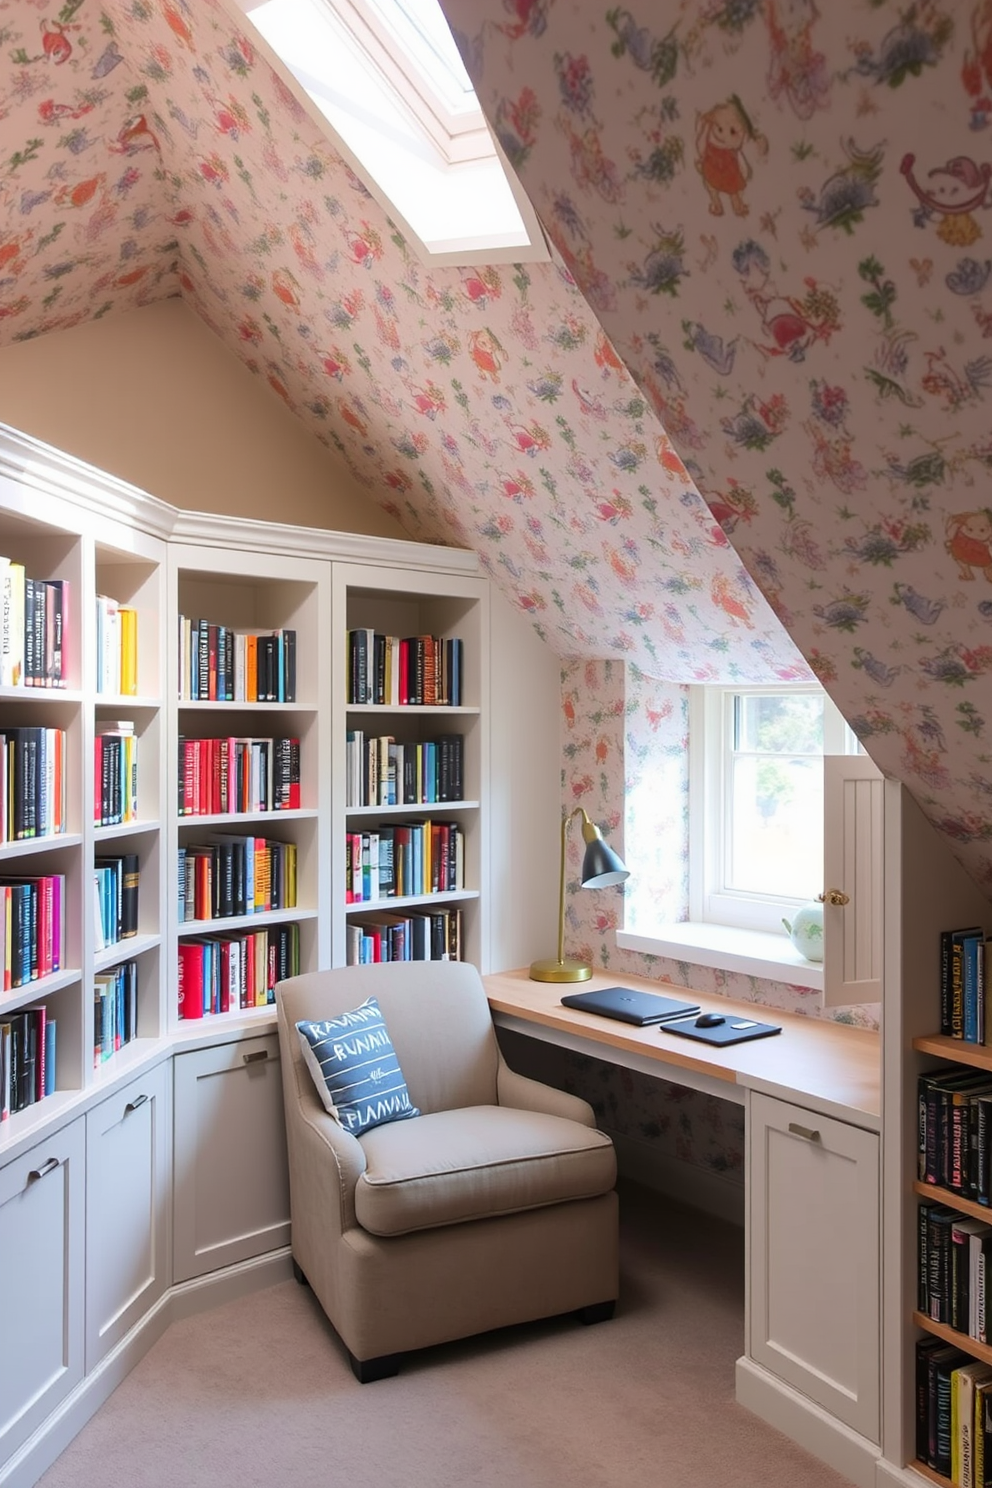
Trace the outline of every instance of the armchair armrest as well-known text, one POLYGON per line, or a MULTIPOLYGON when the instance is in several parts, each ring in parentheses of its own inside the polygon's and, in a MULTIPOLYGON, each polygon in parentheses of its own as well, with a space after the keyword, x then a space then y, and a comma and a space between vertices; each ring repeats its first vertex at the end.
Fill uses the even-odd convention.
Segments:
POLYGON ((499 1105, 524 1110, 529 1110, 570 1119, 590 1127, 596 1127, 595 1115, 591 1106, 583 1099, 512 1071, 502 1058, 497 1074, 497 1097, 499 1105))
MULTIPOLYGON (((341 1234, 356 1225, 354 1195, 358 1180, 366 1168, 365 1154, 357 1138, 345 1130, 315 1103, 308 1108, 299 1107, 292 1118, 296 1130, 288 1134, 292 1192, 300 1201, 296 1208, 311 1209, 320 1214, 322 1229, 338 1215, 341 1234)), ((294 1213, 294 1228, 300 1222, 294 1213)))

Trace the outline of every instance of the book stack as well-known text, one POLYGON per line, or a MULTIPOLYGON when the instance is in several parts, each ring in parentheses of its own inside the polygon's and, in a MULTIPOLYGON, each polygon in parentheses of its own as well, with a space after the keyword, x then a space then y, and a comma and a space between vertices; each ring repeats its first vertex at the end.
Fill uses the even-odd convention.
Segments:
POLYGON ((37 877, 0 879, 0 938, 2 942, 3 990, 11 991, 62 969, 65 940, 65 875, 47 875, 37 877))
POLYGON ((137 610, 121 605, 110 596, 96 595, 97 664, 96 691, 102 694, 136 695, 138 675, 137 644, 137 610))
MULTIPOLYGON (((962 929, 941 931, 940 939, 940 1034, 967 1042, 986 1044, 986 1006, 985 945, 987 941, 983 927, 973 926, 962 929)), ((992 1040, 992 1027, 988 1034, 992 1040)))
POLYGON ((100 826, 117 825, 138 820, 138 741, 132 720, 97 723, 94 739, 94 824, 100 826))
POLYGON ((238 630, 204 620, 179 616, 179 698, 184 701, 291 702, 296 701, 296 649, 297 633, 295 629, 258 630, 238 630))
POLYGON ((462 735, 448 734, 423 742, 397 743, 393 736, 368 736, 361 730, 348 730, 346 738, 346 806, 353 807, 444 803, 463 800, 463 771, 464 741, 462 735))
POLYGON ((182 816, 243 814, 300 809, 300 742, 298 738, 193 738, 179 736, 178 813, 182 816))
POLYGON ((0 841, 13 841, 64 833, 66 829, 67 806, 66 734, 64 730, 41 727, 17 727, 6 729, 0 736, 0 841))
POLYGON ((56 1066, 56 1020, 49 1017, 46 1004, 18 1009, 0 1017, 0 1122, 51 1094, 55 1088, 56 1066))
POLYGON ((918 1236, 918 1307, 932 1321, 943 1324, 984 1343, 988 1342, 992 1328, 992 1224, 975 1217, 965 1216, 947 1205, 926 1202, 920 1205, 918 1236))
POLYGON ((122 940, 136 936, 138 924, 139 857, 137 853, 128 853, 120 856, 96 858, 94 865, 94 911, 95 949, 99 951, 122 940))
POLYGON ((916 1459, 960 1488, 985 1488, 992 1459, 992 1365, 984 1364, 937 1338, 920 1339, 916 1347, 916 1459))
POLYGON ((94 1069, 98 1067, 137 1036, 137 991, 138 975, 137 962, 132 960, 94 974, 94 1069))
POLYGON ((955 1067, 922 1074, 918 1080, 919 1134, 918 1173, 921 1181, 948 1189, 960 1196, 984 1204, 992 1203, 992 1074, 964 1067, 955 1067))
POLYGON ((347 702, 354 705, 420 706, 460 706, 462 701, 463 644, 460 639, 422 635, 403 638, 381 634, 371 629, 357 628, 349 631, 347 639, 347 702))
POLYGON ((66 635, 68 611, 68 583, 64 580, 43 580, 26 577, 24 565, 5 557, 0 557, 0 685, 63 689, 66 685, 66 635))
POLYGON ((462 960, 462 910, 456 905, 428 912, 412 911, 402 914, 387 911, 367 912, 349 917, 346 928, 346 962, 351 965, 383 961, 410 960, 462 960))
POLYGON ((179 923, 254 914, 297 907, 297 848, 295 843, 268 840, 262 837, 216 835, 207 843, 191 843, 180 846, 178 857, 179 923))
POLYGON ((383 898, 449 892, 464 889, 464 832, 456 822, 425 820, 391 825, 381 824, 371 831, 346 833, 346 904, 372 902, 383 898))
POLYGON ((192 1020, 274 1004, 276 983, 300 972, 299 925, 285 924, 263 929, 189 938, 180 941, 178 953, 178 1016, 184 1020, 192 1020))

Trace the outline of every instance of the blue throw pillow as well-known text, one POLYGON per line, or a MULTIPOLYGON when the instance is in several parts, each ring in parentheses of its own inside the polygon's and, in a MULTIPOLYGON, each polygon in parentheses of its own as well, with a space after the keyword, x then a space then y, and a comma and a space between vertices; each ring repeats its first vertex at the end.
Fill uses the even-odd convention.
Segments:
POLYGON ((420 1115, 420 1111, 411 1103, 407 1087, 377 999, 370 998, 357 1008, 329 1020, 300 1022, 296 1024, 305 1060, 326 1110, 345 1129, 356 1136, 381 1124, 420 1115))

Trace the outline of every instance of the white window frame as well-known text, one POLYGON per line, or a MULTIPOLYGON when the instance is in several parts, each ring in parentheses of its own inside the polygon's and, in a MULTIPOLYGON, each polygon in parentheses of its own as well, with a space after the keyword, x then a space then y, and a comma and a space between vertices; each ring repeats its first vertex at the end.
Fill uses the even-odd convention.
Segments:
POLYGON ((807 899, 726 890, 724 867, 729 841, 728 799, 733 740, 734 700, 737 696, 802 695, 822 696, 824 703, 824 755, 859 753, 858 741, 835 704, 818 684, 738 685, 702 685, 689 687, 689 913, 691 922, 786 935, 782 923, 807 899))

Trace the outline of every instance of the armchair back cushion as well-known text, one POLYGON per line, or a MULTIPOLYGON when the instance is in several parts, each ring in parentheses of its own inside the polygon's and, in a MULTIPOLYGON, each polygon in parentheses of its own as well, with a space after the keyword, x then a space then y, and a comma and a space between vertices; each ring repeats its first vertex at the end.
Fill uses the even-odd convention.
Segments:
MULTIPOLYGON (((424 1114, 473 1106, 497 1104, 498 1046, 482 981, 476 968, 469 963, 416 961, 356 966, 338 969, 332 978, 321 972, 302 974, 280 985, 279 999, 283 1014, 291 1029, 298 1021, 333 1019, 356 1008, 371 996, 378 1002, 412 1102, 424 1114)), ((302 1066, 303 1056, 296 1033, 290 1044, 295 1065, 302 1066)), ((308 1072, 302 1073, 318 1100, 308 1072)))

